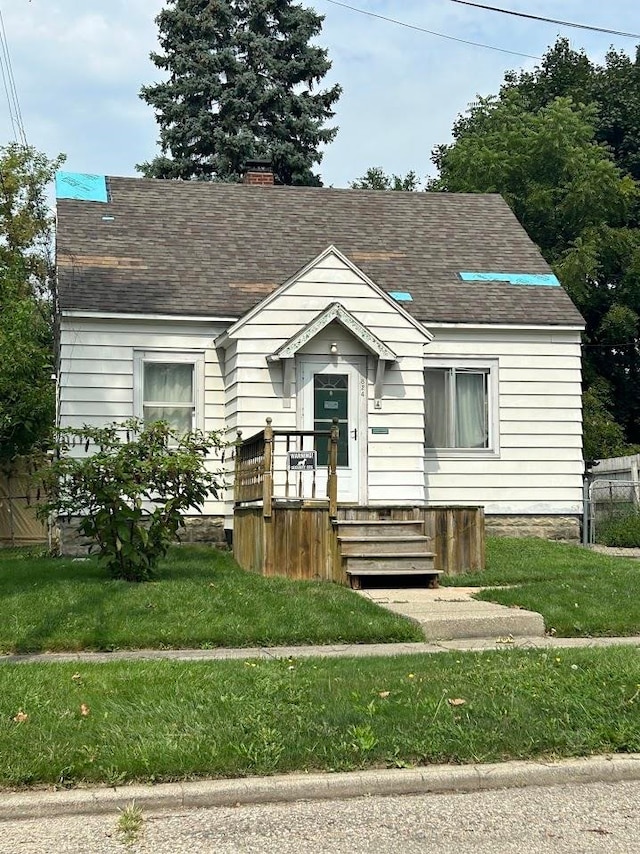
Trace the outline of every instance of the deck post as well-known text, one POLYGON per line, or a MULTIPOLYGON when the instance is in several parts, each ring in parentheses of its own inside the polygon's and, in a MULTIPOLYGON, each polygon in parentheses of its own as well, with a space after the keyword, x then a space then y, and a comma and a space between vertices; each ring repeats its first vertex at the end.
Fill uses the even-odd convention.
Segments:
POLYGON ((237 429, 237 437, 234 443, 235 449, 235 466, 234 489, 234 504, 239 504, 239 491, 240 475, 239 477, 241 460, 240 448, 242 447, 242 431, 237 429))
POLYGON ((263 473, 263 514, 264 518, 270 518, 272 514, 273 480, 272 470, 273 452, 273 435, 272 420, 269 416, 266 420, 266 425, 264 433, 264 450, 263 473))
POLYGON ((328 480, 327 483, 327 493, 329 501, 329 518, 333 519, 337 518, 337 469, 338 447, 338 438, 339 434, 338 419, 334 418, 332 423, 331 430, 329 450, 328 480))

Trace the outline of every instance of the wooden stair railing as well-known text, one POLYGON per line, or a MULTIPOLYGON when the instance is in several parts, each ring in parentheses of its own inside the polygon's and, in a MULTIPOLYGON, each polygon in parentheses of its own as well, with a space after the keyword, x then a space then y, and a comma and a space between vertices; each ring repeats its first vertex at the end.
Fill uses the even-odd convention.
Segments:
MULTIPOLYGON (((335 519, 337 515, 337 467, 339 426, 335 418, 329 431, 301 431, 273 430, 271 417, 267 417, 265 429, 246 440, 242 440, 242 431, 238 430, 235 445, 235 465, 234 502, 236 506, 246 503, 262 501, 264 519, 271 518, 274 497, 274 441, 279 438, 285 438, 289 450, 291 438, 298 437, 302 440, 306 437, 320 438, 327 437, 329 443, 327 473, 327 495, 330 519, 335 519)), ((289 483, 287 478, 287 491, 289 483)))

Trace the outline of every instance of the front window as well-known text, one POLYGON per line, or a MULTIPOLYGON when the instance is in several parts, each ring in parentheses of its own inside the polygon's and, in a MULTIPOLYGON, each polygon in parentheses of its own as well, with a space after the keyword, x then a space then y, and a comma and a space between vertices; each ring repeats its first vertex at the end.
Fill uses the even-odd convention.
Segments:
POLYGON ((425 447, 431 449, 492 450, 491 385, 491 369, 487 367, 457 366, 445 367, 433 367, 425 368, 425 447))
POLYGON ((148 423, 162 420, 168 422, 172 428, 182 433, 196 429, 200 426, 199 387, 201 383, 199 376, 199 363, 203 357, 187 354, 157 353, 137 353, 137 380, 136 387, 138 402, 136 414, 148 423))
POLYGON ((195 410, 194 385, 194 364, 145 362, 143 381, 143 417, 145 422, 166 421, 179 432, 187 432, 193 429, 195 410))

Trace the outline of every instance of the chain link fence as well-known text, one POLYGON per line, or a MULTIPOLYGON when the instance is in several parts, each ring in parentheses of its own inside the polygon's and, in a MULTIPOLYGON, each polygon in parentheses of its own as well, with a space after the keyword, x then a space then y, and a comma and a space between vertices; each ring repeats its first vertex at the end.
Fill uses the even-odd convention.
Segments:
POLYGON ((589 486, 587 514, 588 520, 589 542, 603 545, 625 547, 640 547, 640 479, 606 478, 596 477, 589 486))

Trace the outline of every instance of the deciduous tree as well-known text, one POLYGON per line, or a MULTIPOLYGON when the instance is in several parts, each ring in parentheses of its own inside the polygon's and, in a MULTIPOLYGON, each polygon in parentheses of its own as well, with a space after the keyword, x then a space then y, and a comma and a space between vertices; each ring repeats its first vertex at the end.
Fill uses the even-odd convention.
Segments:
POLYGON ((537 72, 509 77, 498 96, 478 99, 454 127, 454 143, 435 148, 432 158, 440 172, 429 188, 457 192, 500 192, 556 271, 586 320, 584 357, 585 397, 586 426, 585 443, 592 456, 604 456, 625 442, 640 443, 640 332, 640 239, 635 225, 640 193, 633 176, 631 148, 615 162, 613 149, 601 143, 605 131, 599 107, 592 94, 614 67, 613 55, 599 78, 584 54, 575 54, 557 45, 537 72))
POLYGON ((387 175, 381 167, 370 167, 361 178, 348 184, 351 189, 366 189, 383 190, 406 191, 416 191, 420 189, 420 182, 416 173, 412 170, 403 176, 395 174, 387 175))
POLYGON ((0 462, 9 463, 17 456, 27 454, 47 441, 54 423, 55 395, 51 374, 54 369, 53 338, 53 278, 52 245, 53 217, 47 206, 46 188, 63 158, 50 160, 32 148, 11 144, 0 148, 0 462))

